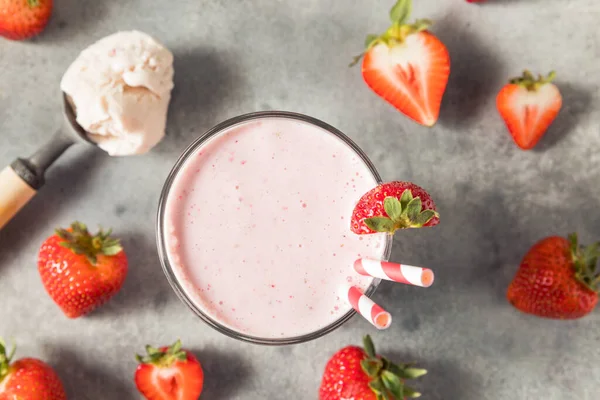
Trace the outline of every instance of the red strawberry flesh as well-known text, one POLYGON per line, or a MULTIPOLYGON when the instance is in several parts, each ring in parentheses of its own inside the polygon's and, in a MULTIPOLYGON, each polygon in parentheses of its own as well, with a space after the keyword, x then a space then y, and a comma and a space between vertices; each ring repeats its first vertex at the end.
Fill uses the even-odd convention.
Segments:
POLYGON ((546 77, 540 76, 536 79, 529 71, 524 71, 522 77, 512 79, 499 93, 496 100, 497 108, 516 144, 525 151, 534 147, 543 136, 558 114, 562 106, 562 97, 557 87, 551 83, 555 76, 553 71, 546 77))
POLYGON ((401 112, 416 122, 426 126, 433 126, 437 121, 439 114, 442 98, 446 88, 450 72, 450 59, 448 51, 444 44, 426 29, 431 25, 431 21, 424 19, 412 23, 408 23, 412 7, 412 0, 398 0, 390 12, 391 25, 382 35, 368 35, 366 42, 366 52, 354 58, 353 66, 364 55, 362 66, 362 75, 365 82, 373 91, 401 112))
POLYGON ((378 44, 366 53, 362 66, 363 79, 372 90, 414 121, 426 126, 433 126, 438 119, 441 102, 448 80, 450 69, 450 64, 448 52, 443 44, 433 35, 426 31, 406 37, 401 45, 389 46, 385 44, 378 44))
POLYGON ((158 349, 151 346, 146 346, 147 356, 136 356, 139 363, 135 376, 136 387, 148 400, 197 400, 203 390, 204 375, 201 365, 192 353, 181 348, 181 341, 177 342, 171 346, 158 349))

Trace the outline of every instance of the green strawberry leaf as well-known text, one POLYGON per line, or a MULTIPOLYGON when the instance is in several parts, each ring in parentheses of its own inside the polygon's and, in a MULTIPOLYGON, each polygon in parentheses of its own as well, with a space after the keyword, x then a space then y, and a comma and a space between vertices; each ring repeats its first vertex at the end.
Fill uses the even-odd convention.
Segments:
POLYGON ((376 360, 370 359, 365 359, 360 362, 361 367, 366 374, 370 377, 372 378, 377 377, 381 368, 381 363, 376 360))
POLYGON ((122 248, 119 243, 111 246, 103 246, 102 249, 102 253, 107 256, 113 256, 121 252, 122 250, 122 248))
POLYGON ((361 362, 361 367, 367 374, 370 379, 369 386, 374 393, 376 399, 403 400, 407 397, 417 397, 421 394, 404 386, 405 380, 417 378, 425 374, 426 370, 412 367, 412 364, 395 364, 383 357, 376 355, 374 346, 369 334, 363 338, 364 343, 365 357, 361 362))
POLYGON ((416 379, 428 373, 425 369, 415 368, 411 368, 413 367, 404 369, 404 374, 403 378, 408 379, 416 379))
POLYGON ((378 232, 394 232, 395 228, 394 222, 390 219, 386 217, 371 217, 373 218, 368 218, 364 220, 365 224, 372 230, 378 232))
POLYGON ((358 64, 360 60, 361 60, 365 53, 363 52, 358 55, 354 57, 353 56, 352 62, 347 66, 349 67, 353 67, 358 64))
POLYGON ((390 11, 390 18, 393 23, 400 25, 405 24, 409 17, 412 11, 412 0, 398 0, 395 4, 390 11))
POLYGON ((597 271, 597 264, 600 257, 600 243, 594 243, 588 246, 580 245, 576 233, 573 233, 567 236, 570 244, 570 252, 574 267, 574 275, 577 280, 591 290, 597 293, 600 291, 600 275, 597 271))
POLYGON ((381 379, 378 379, 374 380, 369 383, 369 387, 377 394, 380 395, 384 395, 385 393, 385 387, 381 379))
POLYGON ((365 40, 365 48, 369 49, 374 42, 378 39, 379 39, 379 35, 375 34, 368 34, 365 40))
POLYGON ((589 266, 590 272, 595 272, 598 259, 600 253, 599 249, 600 247, 600 243, 594 243, 584 248, 583 253, 583 260, 585 264, 589 266))
POLYGON ((414 32, 419 32, 427 30, 433 23, 433 21, 428 19, 419 19, 413 24, 411 26, 414 32))
POLYGON ((417 217, 414 221, 416 225, 421 226, 422 226, 429 222, 432 218, 436 216, 437 214, 435 211, 431 210, 423 210, 417 217))
POLYGON ((397 399, 404 399, 403 385, 399 377, 389 371, 384 371, 381 375, 383 383, 387 390, 397 399))
POLYGON ((408 379, 404 376, 403 369, 404 371, 404 367, 402 367, 390 362, 386 369, 387 370, 403 379, 408 379))
POLYGON ((366 335, 363 339, 363 344, 365 353, 366 353, 369 358, 374 358, 376 357, 376 353, 375 349, 374 344, 370 335, 366 335))
POLYGON ((573 258, 576 258, 579 250, 578 242, 578 238, 576 233, 572 233, 568 235, 568 240, 570 244, 570 248, 571 254, 573 258))
POLYGON ((171 354, 175 354, 181 350, 182 346, 181 340, 177 340, 175 343, 169 350, 171 354))
POLYGON ((406 208, 407 218, 411 221, 416 221, 421 211, 422 207, 422 203, 421 199, 418 197, 410 201, 406 208))
POLYGON ((65 240, 69 242, 73 241, 73 236, 71 233, 64 229, 56 229, 55 232, 58 237, 65 240))
POLYGON ((16 345, 13 343, 12 347, 8 355, 6 353, 7 348, 6 343, 1 337, 0 339, 0 384, 5 377, 5 376, 9 374, 10 367, 10 363, 16 351, 16 345))
POLYGON ((402 210, 406 210, 407 207, 411 200, 412 201, 413 200, 413 196, 411 191, 408 189, 406 189, 402 194, 400 200, 402 210))
POLYGON ((162 354, 160 350, 160 349, 154 347, 150 345, 146 345, 145 349, 146 349, 147 354, 151 356, 157 354, 162 354))
POLYGON ((60 246, 67 248, 79 255, 84 255, 92 265, 96 265, 97 261, 97 255, 102 254, 108 256, 113 256, 121 252, 122 248, 118 239, 110 238, 111 230, 104 231, 102 227, 96 235, 91 235, 85 224, 79 222, 75 222, 70 226, 70 230, 62 229, 55 230, 57 236, 65 241, 58 242, 60 246))
POLYGON ((421 393, 416 391, 413 389, 408 387, 404 387, 403 393, 405 397, 412 398, 417 398, 421 396, 421 393))
POLYGON ((400 220, 402 212, 402 206, 400 201, 394 197, 389 196, 384 199, 384 209, 392 221, 397 222, 400 220))

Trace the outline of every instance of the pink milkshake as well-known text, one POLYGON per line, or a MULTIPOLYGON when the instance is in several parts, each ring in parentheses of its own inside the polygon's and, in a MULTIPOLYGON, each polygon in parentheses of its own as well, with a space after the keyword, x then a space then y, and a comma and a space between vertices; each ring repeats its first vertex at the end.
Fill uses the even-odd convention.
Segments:
POLYGON ((349 226, 352 210, 360 196, 378 184, 379 177, 362 152, 341 133, 317 120, 289 113, 260 113, 240 117, 220 125, 190 146, 176 165, 165 186, 159 214, 159 249, 168 278, 179 295, 197 314, 214 327, 234 337, 260 343, 292 343, 317 337, 337 327, 352 315, 351 308, 339 294, 340 286, 349 282, 365 290, 379 283, 354 272, 353 263, 359 257, 386 259, 391 240, 384 234, 358 236, 352 233, 349 226))

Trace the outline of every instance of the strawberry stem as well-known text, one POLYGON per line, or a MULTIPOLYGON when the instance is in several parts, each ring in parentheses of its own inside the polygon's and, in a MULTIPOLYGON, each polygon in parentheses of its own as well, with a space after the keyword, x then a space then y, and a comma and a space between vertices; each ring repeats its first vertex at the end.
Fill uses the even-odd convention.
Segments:
POLYGON ((426 30, 432 25, 432 21, 427 19, 420 19, 411 24, 407 22, 412 12, 412 0, 398 0, 390 11, 390 18, 392 22, 391 26, 382 35, 372 34, 368 35, 365 42, 365 46, 366 50, 362 53, 354 57, 349 66, 351 67, 357 64, 367 51, 378 44, 383 43, 389 46, 397 45, 403 43, 407 36, 426 30))
POLYGON ((4 340, 0 337, 0 384, 9 373, 10 363, 16 351, 16 346, 14 342, 8 355, 6 353, 7 348, 4 340))
POLYGON ((148 345, 145 347, 147 355, 141 356, 136 354, 136 359, 138 363, 155 365, 159 367, 167 368, 177 361, 185 362, 187 359, 187 354, 182 348, 181 340, 177 340, 174 344, 162 350, 148 345))
POLYGON ((568 237, 570 244, 570 250, 575 272, 575 276, 577 280, 591 290, 597 293, 600 292, 600 273, 596 272, 597 263, 600 256, 600 242, 594 243, 586 247, 579 245, 578 238, 576 233, 572 233, 568 237))
POLYGON ((391 400, 403 400, 407 397, 419 397, 420 393, 404 385, 406 379, 414 379, 426 374, 426 370, 414 368, 407 364, 396 365, 383 357, 377 356, 374 345, 369 334, 363 338, 363 344, 365 353, 365 357, 361 362, 361 367, 370 379, 369 386, 376 396, 378 400, 384 399, 391 400))
POLYGON ((529 91, 536 91, 542 86, 553 81, 556 77, 555 71, 552 71, 545 77, 540 74, 538 75, 537 80, 534 76, 529 70, 524 70, 523 75, 519 77, 513 78, 510 81, 511 84, 515 84, 521 86, 525 88, 529 91))
POLYGON ((364 222, 371 230, 378 232, 386 232, 392 234, 399 229, 418 228, 422 227, 435 217, 440 217, 436 211, 427 209, 422 211, 422 201, 420 197, 413 198, 412 192, 406 188, 399 201, 397 198, 389 196, 384 199, 384 210, 388 216, 379 216, 365 219, 364 222))
POLYGON ((80 254, 85 255, 88 260, 92 265, 96 265, 98 255, 112 256, 117 254, 123 250, 119 240, 110 237, 112 230, 105 231, 101 229, 94 237, 90 234, 86 225, 79 222, 74 222, 69 229, 57 229, 56 234, 65 241, 58 243, 63 247, 70 249, 76 254, 80 254))

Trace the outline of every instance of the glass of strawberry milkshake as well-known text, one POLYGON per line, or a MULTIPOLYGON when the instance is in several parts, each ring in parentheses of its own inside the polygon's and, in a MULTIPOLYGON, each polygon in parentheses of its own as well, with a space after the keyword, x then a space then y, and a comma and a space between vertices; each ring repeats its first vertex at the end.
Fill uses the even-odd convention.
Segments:
POLYGON ((357 235, 350 230, 351 213, 361 195, 381 183, 379 175, 364 153, 346 136, 334 128, 314 118, 288 112, 262 112, 235 117, 213 128, 190 145, 179 158, 167 179, 160 199, 157 238, 160 258, 167 278, 180 299, 210 326, 231 337, 258 344, 292 344, 314 339, 334 330, 353 316, 354 310, 339 293, 340 286, 350 283, 371 294, 376 288, 380 280, 357 274, 352 265, 361 256, 387 261, 392 245, 391 236, 384 233, 357 235))

